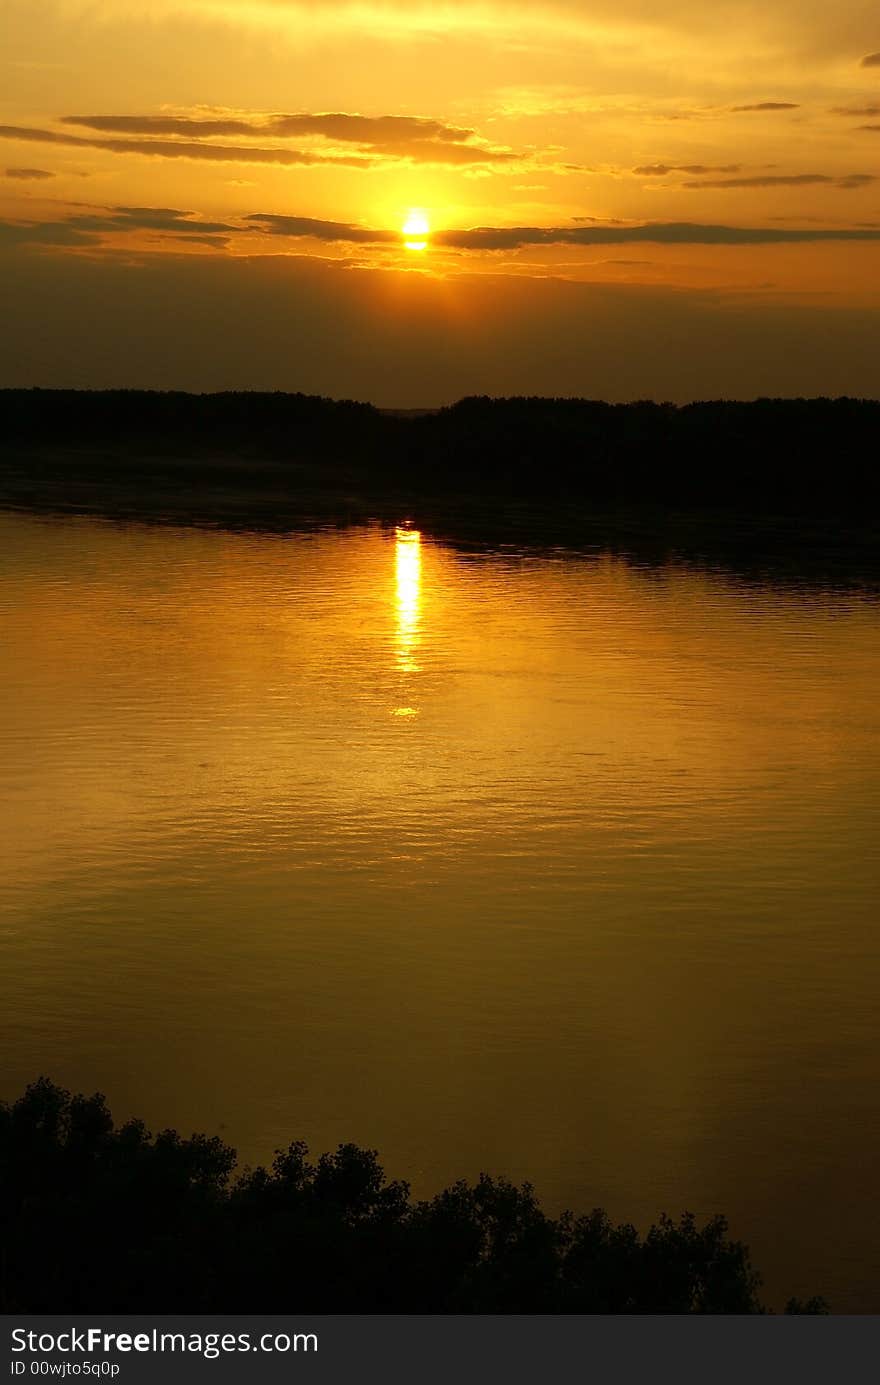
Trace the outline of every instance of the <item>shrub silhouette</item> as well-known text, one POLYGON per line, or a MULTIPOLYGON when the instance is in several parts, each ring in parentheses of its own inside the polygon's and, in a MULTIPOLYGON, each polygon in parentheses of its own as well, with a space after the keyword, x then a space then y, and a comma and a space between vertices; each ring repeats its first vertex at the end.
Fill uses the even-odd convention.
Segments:
MULTIPOLYGON (((301 1141, 278 1153, 271 1168, 246 1169, 235 1178, 235 1152, 216 1138, 165 1131, 153 1137, 138 1120, 115 1127, 102 1095, 74 1096, 42 1077, 11 1104, 0 1104, 0 1312, 140 1312, 607 1313, 758 1313, 764 1311, 757 1297, 760 1282, 744 1245, 728 1238, 725 1220, 717 1216, 700 1228, 689 1213, 674 1221, 665 1216, 642 1237, 629 1225, 614 1226, 603 1211, 550 1218, 540 1207, 531 1188, 484 1175, 474 1184, 458 1182, 427 1201, 412 1202, 407 1183, 387 1180, 375 1153, 347 1143, 312 1163, 301 1141)), ((789 1312, 827 1312, 820 1299, 789 1304, 789 1312)))
POLYGON ((255 495, 266 482, 257 461, 276 462, 293 486, 303 485, 302 466, 321 486, 365 489, 374 495, 405 488, 410 495, 542 499, 554 506, 578 498, 591 504, 641 505, 766 515, 870 514, 880 499, 880 468, 875 457, 880 401, 847 398, 718 400, 679 405, 643 401, 621 404, 571 398, 466 398, 451 406, 404 417, 365 404, 294 393, 228 392, 198 395, 172 391, 0 389, 0 474, 17 471, 28 449, 62 448, 62 458, 29 458, 26 474, 68 485, 77 480, 129 482, 147 502, 152 486, 233 481, 255 495))

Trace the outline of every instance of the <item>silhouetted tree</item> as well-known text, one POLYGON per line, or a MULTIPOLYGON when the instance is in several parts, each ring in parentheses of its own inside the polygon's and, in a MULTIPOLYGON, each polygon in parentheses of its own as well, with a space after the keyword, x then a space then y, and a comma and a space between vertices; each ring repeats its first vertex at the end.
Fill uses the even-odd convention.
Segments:
MULTIPOLYGON (((348 1143, 310 1163, 305 1145, 297 1141, 278 1153, 271 1168, 248 1169, 234 1179, 235 1152, 218 1139, 165 1131, 153 1137, 138 1120, 115 1127, 103 1097, 73 1096, 43 1077, 14 1102, 0 1107, 0 1311, 9 1312, 257 1311, 464 1313, 759 1313, 758 1280, 743 1244, 730 1240, 722 1217, 699 1227, 690 1213, 675 1222, 665 1216, 642 1237, 629 1225, 614 1226, 602 1211, 553 1219, 542 1211, 531 1188, 482 1175, 475 1185, 460 1181, 428 1201, 412 1202, 407 1183, 387 1180, 375 1153, 348 1143)), ((787 1312, 827 1312, 821 1299, 791 1300, 787 1312)))
POLYGON ((862 516, 880 500, 877 439, 880 434, 880 401, 852 399, 762 399, 750 402, 715 400, 682 405, 644 401, 613 405, 596 399, 467 397, 451 407, 404 416, 366 404, 297 394, 246 392, 206 394, 125 390, 85 391, 0 389, 0 469, 21 466, 22 449, 63 448, 62 476, 134 480, 147 496, 151 479, 208 482, 222 464, 222 475, 254 490, 262 483, 257 461, 313 466, 328 486, 356 481, 374 492, 403 487, 413 496, 537 497, 554 504, 576 497, 591 503, 659 506, 685 510, 710 508, 755 515, 848 513, 862 516), (252 464, 235 473, 234 459, 252 464))

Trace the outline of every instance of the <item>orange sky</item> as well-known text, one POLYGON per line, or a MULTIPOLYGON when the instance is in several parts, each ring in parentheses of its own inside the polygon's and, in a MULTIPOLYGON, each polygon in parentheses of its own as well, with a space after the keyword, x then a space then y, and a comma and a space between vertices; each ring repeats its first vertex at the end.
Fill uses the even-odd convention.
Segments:
POLYGON ((45 0, 7 0, 0 125, 0 274, 10 282, 18 331, 0 346, 0 383, 316 389, 401 404, 434 403, 477 389, 689 398, 702 393, 878 393, 870 361, 880 338, 880 18, 855 0, 830 8, 814 0, 706 4, 672 0, 661 13, 647 0, 449 0, 448 4, 324 3, 318 0, 45 0), (426 250, 407 250, 400 231, 414 208, 424 211, 431 228, 426 250), (187 341, 186 359, 171 361, 166 348, 174 337, 187 341))

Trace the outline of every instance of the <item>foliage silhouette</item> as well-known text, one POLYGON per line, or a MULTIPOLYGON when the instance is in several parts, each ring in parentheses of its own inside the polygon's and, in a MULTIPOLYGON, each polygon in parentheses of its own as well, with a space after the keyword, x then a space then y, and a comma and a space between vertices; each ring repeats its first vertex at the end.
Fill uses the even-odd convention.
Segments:
POLYGON ((260 488, 258 461, 286 464, 291 484, 302 484, 295 467, 308 465, 325 486, 356 483, 376 491, 404 485, 411 494, 540 498, 558 505, 575 497, 603 504, 648 504, 690 509, 707 506, 754 515, 857 513, 880 500, 876 439, 880 428, 880 401, 844 398, 720 400, 678 405, 648 401, 618 404, 581 399, 471 397, 445 409, 418 411, 381 411, 367 404, 286 393, 230 392, 204 395, 128 390, 0 390, 0 432, 3 470, 16 465, 24 450, 59 446, 70 453, 62 469, 68 480, 83 475, 133 479, 148 492, 150 483, 167 476, 170 457, 177 483, 235 477, 237 484, 260 488))
MULTIPOLYGON (((476 1184, 456 1183, 428 1201, 412 1202, 407 1183, 387 1180, 375 1153, 348 1143, 310 1163, 305 1145, 297 1141, 278 1153, 271 1168, 246 1169, 235 1177, 235 1152, 216 1138, 165 1131, 153 1137, 138 1120, 115 1127, 102 1095, 74 1096, 42 1077, 11 1104, 0 1104, 0 1312, 188 1312, 605 1313, 763 1313, 746 1246, 728 1238, 725 1220, 718 1216, 700 1227, 689 1213, 674 1221, 664 1215, 643 1238, 629 1225, 614 1226, 602 1211, 551 1218, 542 1211, 531 1188, 483 1175, 476 1184)), ((790 1312, 827 1312, 820 1299, 790 1303, 790 1312)))

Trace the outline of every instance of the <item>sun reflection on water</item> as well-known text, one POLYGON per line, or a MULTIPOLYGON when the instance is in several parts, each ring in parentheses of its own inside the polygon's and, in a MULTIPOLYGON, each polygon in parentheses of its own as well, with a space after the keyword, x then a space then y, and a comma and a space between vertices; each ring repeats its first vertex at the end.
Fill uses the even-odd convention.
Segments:
MULTIPOLYGON (((415 657, 420 642, 421 598, 421 532, 398 526, 395 532, 395 560, 396 644, 397 666, 402 674, 418 673, 420 669, 415 657)), ((417 714, 417 709, 407 707, 396 708, 395 715, 412 716, 417 714)))

